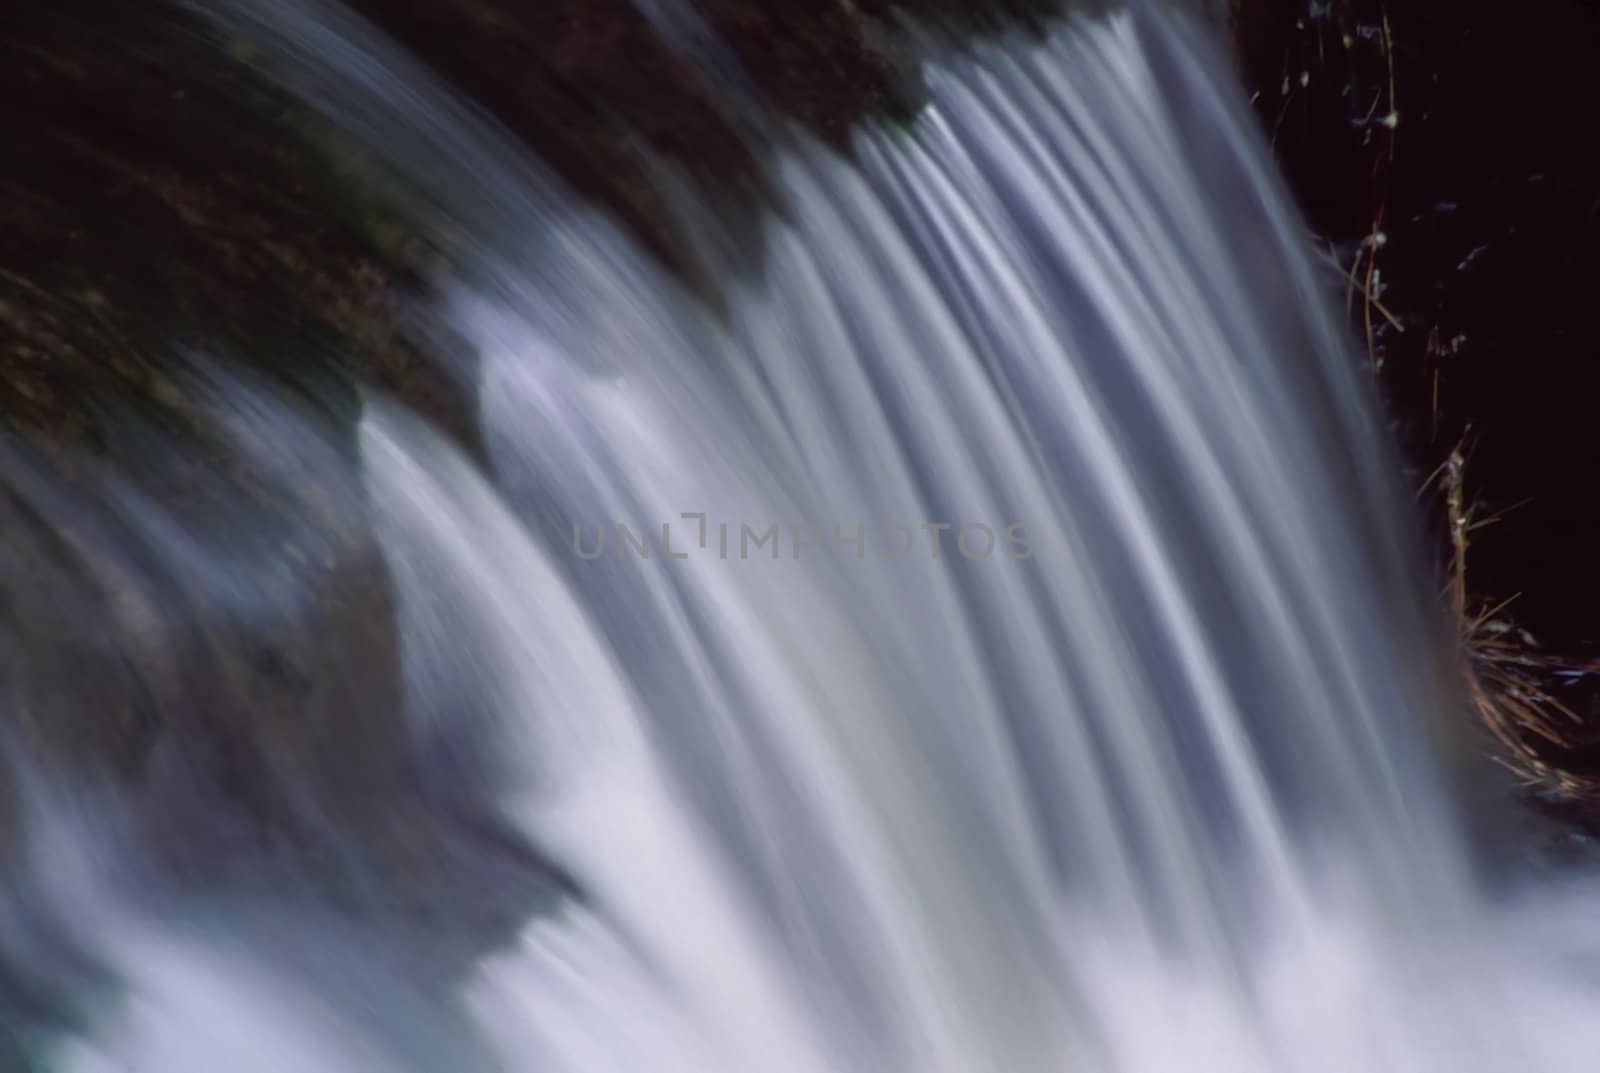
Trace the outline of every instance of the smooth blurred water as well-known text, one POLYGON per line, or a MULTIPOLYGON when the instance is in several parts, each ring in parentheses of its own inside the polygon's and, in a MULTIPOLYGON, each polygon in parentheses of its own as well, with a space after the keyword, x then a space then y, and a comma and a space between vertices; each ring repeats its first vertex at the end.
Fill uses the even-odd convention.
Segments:
MULTIPOLYGON (((563 897, 529 906, 521 932, 453 960, 419 938, 426 922, 366 922, 264 894, 157 912, 80 892, 79 943, 106 966, 114 994, 67 1056, 66 1069, 701 1071, 1491 1071, 1587 1068, 1587 987, 1552 957, 1572 936, 1524 933, 1532 912, 1574 921, 1552 897, 1532 911, 1490 905, 1476 887, 1438 740, 1461 714, 1383 428, 1306 254, 1301 226, 1217 57, 1188 23, 1145 6, 1066 20, 1047 37, 992 42, 928 65, 929 105, 910 125, 863 127, 848 159, 790 137, 772 165, 780 205, 762 222, 760 271, 740 270, 713 204, 679 206, 727 293, 715 311, 679 287, 625 235, 562 192, 502 133, 346 14, 295 4, 221 15, 262 38, 305 92, 423 188, 440 236, 474 254, 454 286, 449 323, 469 345, 485 458, 475 462, 393 401, 368 398, 347 475, 391 584, 401 684, 393 713, 438 800, 464 801, 566 876, 563 897)), ((105 884, 70 865, 88 836, 34 825, 47 889, 93 892, 105 884)))

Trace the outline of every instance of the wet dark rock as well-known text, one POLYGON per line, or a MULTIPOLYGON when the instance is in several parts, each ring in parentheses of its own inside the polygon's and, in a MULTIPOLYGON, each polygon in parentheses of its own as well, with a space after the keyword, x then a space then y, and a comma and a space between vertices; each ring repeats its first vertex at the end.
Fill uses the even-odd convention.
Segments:
MULTIPOLYGON (((93 785, 122 787, 160 815, 163 800, 206 798, 211 806, 187 812, 207 830, 181 833, 176 809, 161 841, 178 857, 204 858, 203 845, 225 816, 266 818, 277 833, 309 836, 323 826, 353 822, 404 788, 410 777, 409 749, 401 713, 386 571, 369 532, 353 467, 327 432, 295 427, 287 413, 267 418, 289 424, 297 436, 272 435, 249 424, 250 413, 230 409, 230 436, 209 439, 216 454, 189 453, 157 431, 143 443, 122 435, 110 441, 116 464, 88 463, 74 471, 53 464, 41 453, 12 452, 0 469, 0 571, 5 597, 0 614, 0 706, 7 712, 7 743, 33 779, 88 776, 93 785)), ((194 387, 195 413, 205 417, 206 388, 194 387)))
MULTIPOLYGON (((167 368, 175 346, 226 352, 278 375, 329 366, 389 387, 472 443, 467 405, 422 355, 428 347, 401 308, 414 282, 428 278, 434 252, 394 206, 365 152, 277 84, 251 43, 197 21, 172 3, 109 6, 89 0, 16 4, 0 37, 0 93, 12 103, 0 142, 0 423, 33 443, 103 451, 108 414, 129 409, 169 424, 183 425, 183 405, 167 368)), ((501 0, 358 0, 353 6, 511 130, 576 190, 619 217, 668 264, 687 266, 651 168, 659 160, 722 192, 730 213, 759 196, 760 133, 740 119, 740 87, 664 40, 631 0, 568 0, 530 5, 501 0)), ((870 112, 907 112, 915 103, 898 10, 974 31, 1036 16, 1049 6, 1036 0, 923 0, 893 7, 881 0, 788 0, 758 5, 713 0, 703 6, 705 24, 762 98, 759 105, 839 143, 852 121, 870 112)))
POLYGON ((387 277, 409 255, 402 240, 387 250, 376 241, 383 221, 350 199, 316 147, 296 132, 305 119, 295 104, 163 5, 114 6, 69 0, 59 4, 25 4, 10 13, 0 41, 0 93, 12 103, 0 140, 0 409, 6 427, 36 443, 103 449, 105 420, 115 411, 141 412, 180 425, 182 405, 166 367, 174 348, 227 349, 259 357, 264 368, 294 368, 353 344, 381 379, 419 365, 394 330, 387 277))
MULTIPOLYGON (((108 5, 96 0, 25 1, 10 8, 0 36, 0 92, 10 104, 0 135, 0 606, 0 771, 0 870, 15 858, 22 783, 94 787, 93 807, 166 873, 202 887, 233 884, 256 868, 327 878, 341 904, 359 904, 364 889, 415 893, 418 911, 449 917, 473 898, 430 874, 461 844, 477 868, 513 868, 526 881, 497 883, 515 903, 478 906, 484 932, 512 926, 536 891, 574 896, 557 871, 455 801, 440 818, 405 734, 390 580, 367 525, 354 465, 358 383, 384 387, 473 448, 471 405, 431 356, 450 347, 419 314, 441 255, 404 212, 399 180, 282 84, 256 47, 165 2, 108 5), (282 421, 294 434, 274 435, 259 422, 282 421), (406 882, 363 883, 377 873, 406 882)), ((907 39, 882 0, 779 0, 759 5, 710 0, 704 19, 757 99, 699 56, 670 48, 630 0, 442 0, 427 4, 358 0, 354 6, 497 119, 580 194, 617 217, 669 266, 690 267, 652 174, 658 161, 721 193, 730 214, 761 199, 759 158, 777 128, 751 124, 753 109, 767 109, 840 145, 851 122, 870 111, 905 114, 915 107, 907 39)), ((1039 14, 1035 0, 924 0, 906 6, 971 32, 1039 14)))

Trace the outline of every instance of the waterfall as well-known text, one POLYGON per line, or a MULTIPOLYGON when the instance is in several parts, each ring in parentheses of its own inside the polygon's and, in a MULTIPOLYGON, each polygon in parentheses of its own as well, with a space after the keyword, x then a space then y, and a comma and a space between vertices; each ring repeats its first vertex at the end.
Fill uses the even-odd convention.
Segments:
MULTIPOLYGON (((543 863, 494 941, 425 937, 431 919, 340 913, 278 863, 200 894, 155 881, 98 831, 57 781, 27 789, 24 829, 43 915, 54 898, 98 988, 77 1032, 49 1044, 61 1069, 871 1073, 1501 1071, 1587 1068, 1580 981, 1554 941, 1479 890, 1441 739, 1462 716, 1387 436, 1260 137, 1199 28, 1149 4, 1063 18, 1044 35, 994 40, 927 62, 927 105, 909 122, 864 124, 846 155, 787 134, 769 166, 777 206, 745 235, 687 194, 674 210, 725 293, 715 307, 677 283, 626 234, 561 189, 503 130, 346 12, 302 2, 207 6, 208 15, 260 38, 284 77, 406 176, 441 241, 469 251, 445 309, 476 406, 482 449, 473 456, 393 399, 365 395, 354 445, 316 447, 313 417, 262 385, 230 381, 218 392, 255 417, 250 442, 306 460, 284 469, 338 486, 391 590, 397 684, 379 713, 415 759, 420 799, 543 863)), ((221 584, 153 506, 124 497, 116 515, 200 604, 221 584)), ((443 918, 501 874, 466 851, 418 867, 450 876, 443 918)), ((396 883, 351 834, 340 847, 366 885, 396 883)), ((62 516, 35 484, 11 479, 44 517, 62 516)), ((1577 915, 1553 893, 1539 902, 1543 921, 1577 915)), ((305 790, 312 816, 339 811, 305 790)))

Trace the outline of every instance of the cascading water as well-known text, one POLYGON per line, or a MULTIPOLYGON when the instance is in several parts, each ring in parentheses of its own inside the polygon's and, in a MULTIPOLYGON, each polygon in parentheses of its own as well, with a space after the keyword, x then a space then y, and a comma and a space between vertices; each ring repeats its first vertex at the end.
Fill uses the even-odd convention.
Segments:
MULTIPOLYGON (((802 141, 778 153, 758 272, 728 263, 712 205, 681 209, 726 291, 716 311, 679 289, 619 232, 558 192, 504 135, 354 20, 328 7, 210 12, 259 37, 318 104, 426 188, 441 233, 478 251, 448 316, 471 350, 484 456, 475 462, 394 402, 365 400, 356 458, 322 448, 307 466, 345 479, 389 576, 399 637, 397 708, 429 794, 545 859, 561 880, 526 902, 521 929, 491 945, 418 940, 419 925, 332 911, 274 868, 227 892, 139 898, 88 866, 99 846, 53 786, 26 792, 25 829, 42 902, 71 890, 69 930, 101 993, 54 1054, 67 1069, 710 1071, 1436 1071, 1588 1068, 1569 1011, 1582 996, 1529 939, 1512 971, 1504 915, 1478 896, 1429 730, 1454 706, 1381 430, 1259 142, 1188 23, 1140 7, 1069 19, 1045 37, 993 43, 928 67, 929 105, 911 124, 861 130, 850 162, 802 141)), ((300 410, 237 384, 266 452, 313 437, 300 410)), ((194 563, 183 585, 213 596, 194 563)))

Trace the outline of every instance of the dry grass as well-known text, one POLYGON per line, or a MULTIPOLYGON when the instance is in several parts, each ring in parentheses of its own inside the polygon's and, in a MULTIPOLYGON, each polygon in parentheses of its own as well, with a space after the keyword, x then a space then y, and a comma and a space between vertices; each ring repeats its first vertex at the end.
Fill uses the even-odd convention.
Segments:
POLYGON ((1467 554, 1474 534, 1501 521, 1502 514, 1481 516, 1464 491, 1468 449, 1464 439, 1423 487, 1441 484, 1451 545, 1445 601, 1457 626, 1462 672, 1472 708, 1498 744, 1497 760, 1530 786, 1565 796, 1600 795, 1600 779, 1566 770, 1560 764, 1560 756, 1573 748, 1572 733, 1583 725, 1583 718, 1551 692, 1551 683, 1558 673, 1588 670, 1586 666, 1538 651, 1537 641, 1506 614, 1515 597, 1492 604, 1472 596, 1467 581, 1467 554))
MULTIPOLYGON (((1318 257, 1339 274, 1347 320, 1357 332, 1374 375, 1404 382, 1416 373, 1409 360, 1419 349, 1431 368, 1431 419, 1428 443, 1435 443, 1441 428, 1441 371, 1466 337, 1450 336, 1417 312, 1405 294, 1387 300, 1384 263, 1392 252, 1386 228, 1391 181, 1403 131, 1397 67, 1403 63, 1385 0, 1360 5, 1341 0, 1330 6, 1316 5, 1326 17, 1331 9, 1342 18, 1301 17, 1283 47, 1282 82, 1262 85, 1252 97, 1274 148, 1290 110, 1308 94, 1324 94, 1340 83, 1350 98, 1349 123, 1359 134, 1359 145, 1341 150, 1356 152, 1366 189, 1348 196, 1364 200, 1365 228, 1361 235, 1310 235, 1318 257), (1428 329, 1422 342, 1410 336, 1401 369, 1385 370, 1387 344, 1409 334, 1408 329, 1428 329)), ((1472 708, 1493 737, 1496 759, 1532 787, 1560 795, 1600 800, 1600 775, 1585 775, 1566 767, 1578 746, 1585 721, 1555 694, 1560 677, 1600 671, 1600 661, 1586 663, 1549 655, 1508 613, 1516 598, 1497 602, 1476 596, 1467 575, 1468 550, 1476 534, 1500 521, 1502 515, 1481 513, 1463 489, 1468 452, 1465 437, 1424 484, 1418 495, 1438 494, 1437 511, 1448 523, 1450 548, 1444 599, 1458 632, 1459 660, 1472 708)), ((1231 0, 1236 32, 1242 34, 1241 19, 1261 18, 1271 6, 1249 0, 1231 0)))

